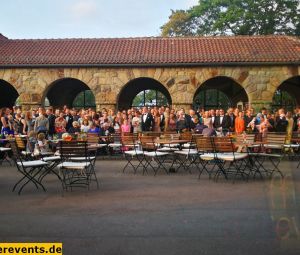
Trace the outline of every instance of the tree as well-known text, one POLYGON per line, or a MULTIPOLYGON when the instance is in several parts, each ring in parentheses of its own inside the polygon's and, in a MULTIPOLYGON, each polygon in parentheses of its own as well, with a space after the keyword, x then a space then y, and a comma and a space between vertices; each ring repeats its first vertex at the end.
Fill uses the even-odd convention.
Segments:
POLYGON ((299 0, 200 0, 199 4, 186 11, 182 10, 177 11, 173 11, 167 23, 161 27, 163 36, 182 36, 189 32, 189 35, 222 35, 226 34, 233 35, 260 35, 277 34, 300 35, 300 4, 299 0))
POLYGON ((135 106, 154 105, 162 106, 164 105, 168 105, 168 101, 165 95, 161 92, 157 90, 149 89, 151 90, 144 90, 138 93, 133 100, 132 105, 135 106))
POLYGON ((195 19, 191 17, 191 16, 190 12, 183 10, 171 10, 171 15, 169 16, 169 20, 166 24, 161 27, 161 32, 162 36, 191 36, 195 34, 197 27, 195 23, 195 19))

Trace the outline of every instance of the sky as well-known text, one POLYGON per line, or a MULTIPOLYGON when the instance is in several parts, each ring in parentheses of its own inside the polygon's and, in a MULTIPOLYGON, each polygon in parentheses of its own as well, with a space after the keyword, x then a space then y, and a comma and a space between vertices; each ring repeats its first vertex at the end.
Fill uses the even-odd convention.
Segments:
POLYGON ((1 2, 0 31, 3 35, 11 39, 62 38, 104 38, 127 37, 159 36, 161 26, 168 21, 168 18, 171 13, 171 9, 175 10, 180 9, 187 9, 198 3, 198 0, 5 0, 1 2))

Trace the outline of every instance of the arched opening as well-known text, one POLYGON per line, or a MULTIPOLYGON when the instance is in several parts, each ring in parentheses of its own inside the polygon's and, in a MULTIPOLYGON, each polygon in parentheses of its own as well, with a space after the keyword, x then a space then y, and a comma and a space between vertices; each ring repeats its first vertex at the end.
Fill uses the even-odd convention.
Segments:
POLYGON ((272 109, 275 110, 280 109, 278 108, 283 108, 289 111, 293 111, 294 108, 298 105, 300 105, 300 76, 296 76, 291 78, 284 81, 278 88, 275 92, 273 97, 272 104, 272 109))
POLYGON ((153 79, 149 78, 137 78, 127 83, 121 91, 118 98, 118 109, 121 110, 128 109, 132 107, 155 106, 164 106, 172 104, 171 97, 167 89, 159 82, 153 79))
POLYGON ((241 101, 245 107, 248 103, 248 97, 246 92, 243 87, 232 79, 227 77, 221 76, 217 76, 219 77, 212 78, 206 81, 200 86, 196 92, 194 97, 193 104, 194 108, 214 109, 219 108, 227 109, 229 107, 237 107, 237 104, 240 104, 241 101))
POLYGON ((95 108, 95 98, 92 91, 90 89, 85 83, 79 80, 72 78, 65 78, 60 80, 55 81, 52 85, 50 85, 44 96, 44 106, 62 107, 66 104, 68 107, 83 108, 91 108, 89 107, 95 108))
POLYGON ((19 96, 19 95, 16 89, 9 83, 3 80, 0 80, 0 108, 5 107, 11 107, 15 105, 16 103, 16 101, 19 96))

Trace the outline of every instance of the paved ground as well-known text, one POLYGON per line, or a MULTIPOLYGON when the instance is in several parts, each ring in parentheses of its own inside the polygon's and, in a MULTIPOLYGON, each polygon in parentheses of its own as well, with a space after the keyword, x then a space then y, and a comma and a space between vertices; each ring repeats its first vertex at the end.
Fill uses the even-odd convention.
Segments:
POLYGON ((283 182, 277 179, 262 181, 258 180, 246 182, 240 180, 234 184, 222 180, 216 184, 205 176, 199 181, 195 170, 193 174, 180 173, 168 175, 162 173, 154 177, 150 172, 147 176, 135 175, 131 172, 121 173, 124 162, 117 160, 97 160, 97 171, 101 181, 101 187, 98 191, 94 188, 88 192, 78 190, 68 193, 62 198, 60 183, 52 176, 47 177, 47 193, 37 191, 29 185, 21 196, 11 192, 11 188, 19 176, 14 167, 0 166, 0 242, 63 242, 64 254, 142 254, 264 254, 300 254, 300 169, 296 169, 296 162, 286 161, 281 166, 287 176, 283 182))

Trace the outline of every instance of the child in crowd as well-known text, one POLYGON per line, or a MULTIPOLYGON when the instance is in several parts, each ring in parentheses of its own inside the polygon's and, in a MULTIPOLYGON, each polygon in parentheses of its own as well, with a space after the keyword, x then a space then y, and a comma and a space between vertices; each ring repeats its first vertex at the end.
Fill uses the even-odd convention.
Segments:
POLYGON ((41 154, 49 152, 49 146, 48 142, 45 138, 45 134, 43 133, 39 133, 37 137, 37 142, 38 148, 41 154))
POLYGON ((121 124, 121 129, 122 133, 129 133, 131 130, 131 126, 128 120, 129 119, 124 119, 123 122, 122 126, 121 124))
POLYGON ((32 153, 33 153, 35 146, 35 145, 37 142, 37 133, 35 131, 31 130, 30 132, 29 130, 28 136, 28 140, 26 146, 26 151, 32 153))

